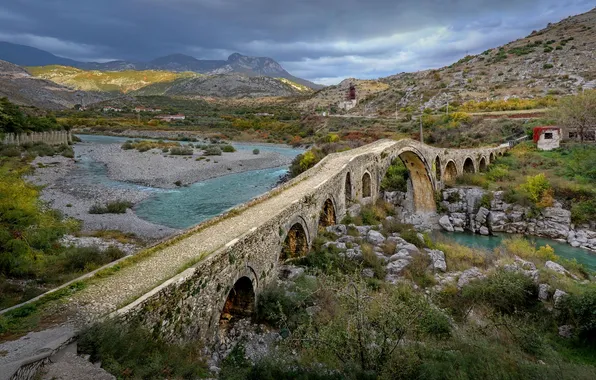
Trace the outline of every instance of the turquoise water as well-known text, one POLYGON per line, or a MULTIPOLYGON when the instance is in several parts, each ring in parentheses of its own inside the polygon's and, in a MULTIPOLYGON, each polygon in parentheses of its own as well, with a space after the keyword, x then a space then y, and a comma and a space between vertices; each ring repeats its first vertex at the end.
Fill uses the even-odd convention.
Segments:
POLYGON ((218 215, 224 211, 237 205, 248 201, 270 190, 280 177, 288 172, 286 168, 275 168, 247 172, 220 177, 196 183, 188 187, 159 193, 148 199, 139 203, 134 210, 139 217, 148 221, 174 228, 187 228, 218 215))
MULTIPOLYGON (((228 175, 195 183, 189 186, 170 190, 151 188, 109 179, 105 165, 94 161, 87 157, 76 157, 79 161, 75 174, 87 183, 100 184, 111 187, 130 188, 153 193, 151 197, 137 204, 134 209, 135 213, 142 219, 158 224, 174 228, 185 229, 218 215, 231 208, 255 198, 273 188, 282 176, 287 173, 287 167, 258 170, 228 175)), ((294 157, 303 152, 303 150, 278 145, 258 144, 232 143, 240 151, 251 151, 258 148, 261 152, 275 152, 288 157, 294 157)), ((94 135, 77 135, 84 143, 103 144, 110 144, 121 143, 132 139, 125 137, 94 135)))
MULTIPOLYGON (((525 238, 534 243, 536 247, 547 245, 547 244, 553 248, 558 256, 571 260, 576 260, 591 270, 596 271, 596 253, 579 248, 575 248, 565 243, 543 238, 527 236, 525 238)), ((491 251, 500 246, 503 240, 512 236, 510 235, 483 236, 469 233, 454 233, 440 232, 440 235, 445 236, 460 244, 470 247, 483 249, 491 251)))

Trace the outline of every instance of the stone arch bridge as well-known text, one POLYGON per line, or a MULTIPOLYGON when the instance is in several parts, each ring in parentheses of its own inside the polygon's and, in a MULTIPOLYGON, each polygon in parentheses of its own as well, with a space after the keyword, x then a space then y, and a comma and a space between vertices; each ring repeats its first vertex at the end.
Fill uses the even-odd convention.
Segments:
POLYGON ((254 309, 259 292, 277 277, 278 265, 285 260, 306 254, 320 227, 331 225, 342 219, 352 202, 373 202, 378 198, 381 180, 393 160, 401 159, 409 170, 416 212, 431 213, 435 211, 434 193, 463 173, 484 170, 498 156, 508 150, 507 146, 463 150, 436 148, 409 139, 399 141, 383 140, 349 151, 329 155, 313 168, 278 188, 209 222, 204 223, 165 243, 145 259, 141 259, 128 269, 93 284, 84 291, 95 292, 94 302, 78 303, 77 311, 89 314, 106 314, 126 320, 138 319, 153 331, 168 340, 202 340, 206 342, 216 341, 219 331, 232 320, 250 315, 254 309), (148 276, 156 276, 151 287, 137 285, 148 276), (116 305, 128 305, 115 311, 116 305), (180 264, 187 268, 180 273, 180 264))

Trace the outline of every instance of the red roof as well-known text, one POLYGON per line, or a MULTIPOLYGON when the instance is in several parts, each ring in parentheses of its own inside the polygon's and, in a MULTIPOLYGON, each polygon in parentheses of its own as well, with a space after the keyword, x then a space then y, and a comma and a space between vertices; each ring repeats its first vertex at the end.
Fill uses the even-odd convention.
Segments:
POLYGON ((560 129, 559 127, 553 126, 538 126, 540 127, 535 127, 533 130, 533 139, 534 143, 537 143, 540 138, 540 135, 547 131, 559 131, 560 129))

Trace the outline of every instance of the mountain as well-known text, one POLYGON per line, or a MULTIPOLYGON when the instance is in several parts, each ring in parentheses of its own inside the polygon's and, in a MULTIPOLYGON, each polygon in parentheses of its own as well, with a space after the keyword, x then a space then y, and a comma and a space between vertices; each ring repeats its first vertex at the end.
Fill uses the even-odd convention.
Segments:
MULTIPOLYGON (((397 107, 409 107, 415 111, 421 106, 435 109, 443 107, 447 102, 457 105, 467 101, 504 100, 515 97, 529 99, 541 98, 548 95, 557 96, 575 93, 582 88, 596 88, 596 8, 589 12, 568 18, 522 38, 497 48, 489 49, 480 54, 467 56, 447 67, 410 73, 402 73, 376 80, 354 81, 359 99, 358 106, 349 112, 356 114, 394 115, 397 107)), ((336 104, 345 97, 347 82, 336 86, 330 86, 314 94, 311 98, 301 103, 304 108, 315 106, 320 108, 336 104)))
POLYGON ((34 66, 55 65, 74 66, 80 63, 77 61, 57 56, 45 51, 35 48, 23 45, 14 44, 0 41, 0 59, 21 66, 34 66))
POLYGON ((14 64, 0 60, 0 97, 7 97, 12 102, 16 104, 36 107, 48 109, 60 109, 71 108, 76 104, 91 104, 106 99, 108 95, 97 93, 92 93, 74 90, 60 85, 48 80, 33 77, 24 69, 14 64))
POLYGON ((174 54, 157 58, 148 62, 109 61, 104 63, 92 62, 81 62, 56 56, 47 52, 31 47, 4 42, 0 42, 0 58, 7 61, 23 66, 44 66, 51 65, 70 66, 86 70, 117 71, 136 70, 140 71, 149 70, 161 70, 179 72, 191 71, 196 73, 207 74, 239 73, 251 76, 268 76, 278 78, 285 78, 293 82, 315 89, 319 89, 323 86, 293 76, 274 60, 266 57, 251 57, 235 53, 229 56, 227 60, 200 60, 184 54, 174 54))
POLYGON ((236 73, 228 73, 224 74, 206 75, 195 77, 176 80, 170 83, 160 83, 142 88, 130 94, 133 95, 155 95, 178 96, 201 96, 235 98, 254 97, 283 97, 300 95, 313 91, 309 88, 284 78, 275 78, 267 76, 252 76, 236 73))

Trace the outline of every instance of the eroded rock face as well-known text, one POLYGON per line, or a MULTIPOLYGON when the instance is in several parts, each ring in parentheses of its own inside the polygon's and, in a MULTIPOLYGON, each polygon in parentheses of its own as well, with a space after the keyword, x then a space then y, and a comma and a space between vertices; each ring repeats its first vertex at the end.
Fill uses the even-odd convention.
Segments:
POLYGON ((565 292, 559 289, 556 289, 554 294, 553 297, 554 304, 555 308, 560 308, 562 305, 562 303, 567 296, 568 298, 568 293, 565 292))
POLYGON ((367 241, 374 245, 379 245, 385 242, 385 238, 380 232, 373 230, 369 230, 366 236, 367 240, 367 241))

